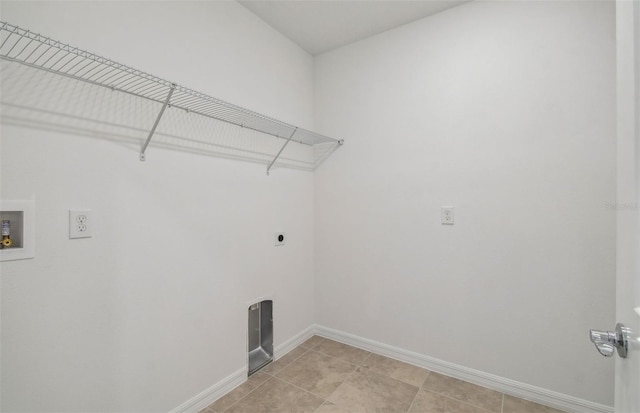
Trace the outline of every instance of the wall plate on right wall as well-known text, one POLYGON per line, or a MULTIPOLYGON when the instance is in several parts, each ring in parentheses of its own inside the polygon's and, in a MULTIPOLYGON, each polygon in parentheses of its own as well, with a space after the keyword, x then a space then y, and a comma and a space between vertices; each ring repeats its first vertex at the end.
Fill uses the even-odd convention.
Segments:
POLYGON ((454 207, 450 206, 442 206, 441 209, 441 223, 444 225, 453 225, 454 223, 454 207))

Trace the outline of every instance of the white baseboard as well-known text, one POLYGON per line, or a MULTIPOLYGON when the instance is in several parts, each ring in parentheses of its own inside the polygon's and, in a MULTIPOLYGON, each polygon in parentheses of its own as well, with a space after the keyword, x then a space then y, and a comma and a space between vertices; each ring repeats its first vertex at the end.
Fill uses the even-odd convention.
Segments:
POLYGON ((205 408, 215 401, 247 380, 247 366, 243 366, 243 367, 218 382, 170 411, 169 413, 196 413, 205 408))
POLYGON ((277 360, 311 337, 316 333, 316 325, 311 325, 294 336, 274 348, 274 360, 277 360))
POLYGON ((604 405, 523 383, 476 370, 438 359, 392 346, 323 326, 315 325, 313 331, 319 335, 331 339, 378 354, 386 356, 439 373, 511 395, 571 413, 614 413, 613 407, 604 405))
MULTIPOLYGON (((196 413, 205 408, 229 392, 245 382, 247 379, 248 365, 245 365, 235 372, 216 383, 169 412, 170 413, 196 413)), ((274 361, 282 357, 315 334, 315 327, 313 324, 302 331, 274 348, 274 361)))

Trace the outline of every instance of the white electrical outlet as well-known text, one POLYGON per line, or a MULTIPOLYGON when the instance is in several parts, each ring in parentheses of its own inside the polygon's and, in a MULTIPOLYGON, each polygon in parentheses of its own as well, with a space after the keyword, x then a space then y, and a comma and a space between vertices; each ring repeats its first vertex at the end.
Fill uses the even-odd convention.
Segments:
POLYGON ((275 246, 281 246, 285 245, 286 235, 285 233, 275 233, 275 246))
POLYGON ((441 223, 447 225, 453 225, 454 223, 454 207, 446 206, 442 206, 441 209, 441 223))
POLYGON ((92 229, 93 223, 91 219, 91 210, 69 210, 69 239, 84 238, 92 238, 92 229))

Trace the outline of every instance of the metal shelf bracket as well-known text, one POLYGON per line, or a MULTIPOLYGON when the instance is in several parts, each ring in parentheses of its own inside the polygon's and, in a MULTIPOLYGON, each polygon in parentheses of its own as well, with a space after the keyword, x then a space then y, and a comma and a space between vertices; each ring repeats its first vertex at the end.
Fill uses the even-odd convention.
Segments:
POLYGON ((145 161, 146 159, 145 153, 146 149, 150 142, 163 114, 165 110, 169 104, 171 98, 176 87, 176 83, 172 83, 169 91, 162 107, 153 125, 152 129, 151 129, 147 138, 141 149, 140 156, 140 161, 145 161))
POLYGON ((280 156, 293 137, 296 133, 298 129, 297 126, 289 137, 276 155, 275 157, 268 166, 266 172, 267 176, 269 176, 269 173, 271 168, 280 156))

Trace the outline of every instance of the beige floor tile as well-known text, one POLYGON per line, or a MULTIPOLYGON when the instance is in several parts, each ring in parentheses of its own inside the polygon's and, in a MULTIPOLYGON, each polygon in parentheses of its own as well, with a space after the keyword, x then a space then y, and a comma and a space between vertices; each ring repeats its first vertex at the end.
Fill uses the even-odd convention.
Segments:
POLYGON ((444 395, 451 398, 455 399, 492 412, 500 413, 502 406, 502 393, 446 376, 437 373, 431 372, 427 377, 423 385, 423 389, 444 395))
POLYGON ((393 378, 415 386, 420 387, 429 373, 429 371, 400 361, 372 353, 365 361, 363 366, 368 368, 376 372, 393 378))
POLYGON ((325 398, 335 391, 342 382, 355 370, 356 366, 343 360, 332 357, 325 354, 313 351, 309 351, 278 373, 276 377, 325 398))
POLYGON ((217 413, 223 413, 232 405, 268 380, 272 376, 259 372, 258 372, 249 377, 247 381, 222 397, 208 407, 217 413))
POLYGON ((210 406, 204 409, 199 411, 198 413, 218 413, 210 406))
POLYGON ((300 344, 299 348, 300 347, 308 349, 311 349, 326 339, 322 337, 315 335, 300 344))
POLYGON ((408 413, 445 413, 446 403, 447 397, 428 391, 420 390, 413 401, 408 413))
POLYGON ((298 358, 308 351, 307 349, 300 347, 296 347, 283 356, 277 360, 269 364, 260 370, 261 373, 264 373, 274 375, 298 358))
POLYGON ((490 411, 481 408, 476 406, 452 399, 447 398, 446 403, 445 413, 490 413, 490 411))
POLYGON ((433 392, 427 391, 423 389, 419 391, 414 400, 408 413, 489 413, 489 411, 480 408, 433 392))
POLYGON ((356 412, 382 412, 386 413, 399 412, 407 412, 414 398, 418 391, 417 387, 408 384, 371 371, 365 368, 359 368, 327 399, 338 406, 356 412))
POLYGON ((511 396, 505 394, 504 398, 503 413, 563 413, 562 411, 549 407, 541 405, 536 403, 511 396))
POLYGON ((314 412, 325 400, 290 384, 284 382, 276 378, 271 378, 258 388, 240 400, 227 411, 229 413, 297 413, 314 412))
POLYGON ((313 350, 344 360, 357 365, 361 365, 369 355, 370 353, 364 350, 331 340, 327 339, 323 339, 320 343, 313 347, 313 350))
POLYGON ((315 413, 357 413, 352 410, 338 406, 330 402, 326 401, 325 402, 325 403, 316 410, 315 413))

